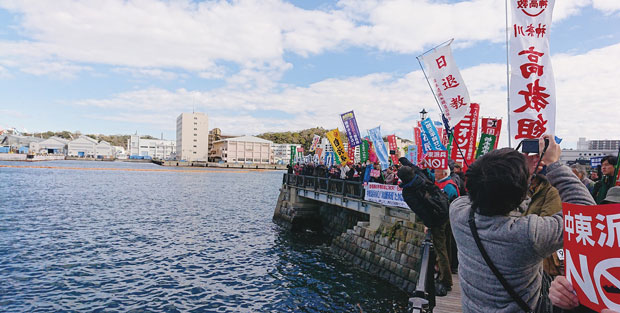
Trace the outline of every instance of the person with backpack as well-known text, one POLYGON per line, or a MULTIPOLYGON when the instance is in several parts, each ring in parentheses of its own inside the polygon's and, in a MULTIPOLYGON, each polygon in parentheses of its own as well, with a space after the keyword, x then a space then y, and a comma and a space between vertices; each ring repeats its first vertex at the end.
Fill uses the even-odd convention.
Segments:
POLYGON ((419 217, 431 233, 433 245, 437 256, 439 271, 439 275, 436 285, 436 296, 445 296, 452 286, 452 277, 449 260, 447 243, 449 239, 448 220, 449 199, 447 195, 441 191, 428 174, 428 173, 420 169, 405 158, 400 158, 399 161, 403 166, 398 170, 398 176, 402 182, 401 185, 403 198, 411 210, 419 217))
MULTIPOLYGON (((450 221, 459 251, 459 277, 462 293, 462 307, 464 313, 493 312, 551 312, 552 306, 548 296, 550 282, 543 273, 543 260, 563 246, 563 218, 561 212, 543 217, 533 214, 525 216, 513 216, 509 213, 516 209, 526 197, 531 176, 525 156, 514 149, 505 148, 489 152, 470 165, 466 174, 468 196, 458 198, 450 205, 450 221)), ((561 151, 551 135, 545 135, 539 141, 540 165, 546 165, 547 179, 558 191, 563 202, 585 205, 594 205, 594 200, 587 189, 568 167, 559 162, 561 151)))

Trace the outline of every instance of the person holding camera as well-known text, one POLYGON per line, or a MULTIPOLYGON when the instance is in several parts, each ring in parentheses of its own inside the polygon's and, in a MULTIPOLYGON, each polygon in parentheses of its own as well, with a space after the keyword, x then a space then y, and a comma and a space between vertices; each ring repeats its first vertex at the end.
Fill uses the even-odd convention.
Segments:
MULTIPOLYGON (((463 312, 551 312, 552 306, 547 295, 550 281, 543 285, 543 259, 549 256, 563 246, 563 220, 561 212, 544 217, 533 214, 525 216, 512 216, 508 214, 517 208, 526 197, 531 177, 525 155, 509 147, 489 152, 470 165, 466 175, 469 195, 457 198, 450 206, 450 222, 458 246, 459 278, 461 283, 463 312)), ((549 134, 539 140, 540 154, 539 164, 547 167, 547 179, 559 192, 563 202, 586 205, 593 205, 594 201, 587 189, 568 167, 559 163, 561 149, 549 134)))

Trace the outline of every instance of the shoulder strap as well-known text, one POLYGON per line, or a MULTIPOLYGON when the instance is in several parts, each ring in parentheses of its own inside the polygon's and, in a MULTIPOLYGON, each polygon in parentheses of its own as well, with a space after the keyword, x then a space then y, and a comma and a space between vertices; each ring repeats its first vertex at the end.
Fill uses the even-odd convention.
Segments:
POLYGON ((475 211, 473 206, 470 211, 469 218, 468 222, 469 222, 470 229, 475 241, 477 246, 481 253, 486 263, 497 278, 500 282, 504 288, 520 307, 524 312, 533 313, 533 312, 530 308, 525 302, 514 290, 508 283, 498 270, 490 259, 484 247, 483 246, 476 228, 475 219, 475 211))

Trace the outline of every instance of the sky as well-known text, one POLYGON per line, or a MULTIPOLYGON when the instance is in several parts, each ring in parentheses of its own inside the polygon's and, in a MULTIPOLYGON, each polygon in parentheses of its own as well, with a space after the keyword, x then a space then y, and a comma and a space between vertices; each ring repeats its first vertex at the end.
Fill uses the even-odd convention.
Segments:
MULTIPOLYGON (((184 112, 205 112, 209 117, 209 128, 220 127, 224 134, 251 135, 267 132, 300 130, 312 127, 343 128, 338 114, 354 109, 361 132, 380 125, 384 135, 393 134, 412 139, 412 129, 424 107, 432 119, 439 119, 439 110, 415 56, 453 37, 453 53, 472 100, 481 104, 481 116, 506 118, 506 76, 505 9, 503 0, 399 0, 283 1, 95 0, 0 0, 0 127, 32 132, 64 130, 106 134, 137 134, 175 139, 176 116, 184 112)), ((579 137, 591 139, 619 139, 620 129, 617 92, 620 84, 620 0, 557 0, 550 35, 550 47, 556 83, 557 110, 556 135, 564 139, 564 147, 574 147, 579 137)), ((508 145, 505 126, 499 144, 508 145)))

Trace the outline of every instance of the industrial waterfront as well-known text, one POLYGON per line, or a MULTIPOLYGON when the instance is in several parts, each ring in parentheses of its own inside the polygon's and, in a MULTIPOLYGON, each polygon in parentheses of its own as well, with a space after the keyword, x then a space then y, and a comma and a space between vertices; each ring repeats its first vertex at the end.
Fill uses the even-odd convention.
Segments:
POLYGON ((197 312, 360 312, 360 307, 366 312, 402 312, 407 304, 407 294, 387 282, 357 270, 346 261, 330 253, 326 238, 314 232, 293 233, 272 222, 274 208, 282 182, 282 171, 198 169, 183 171, 165 170, 153 164, 110 162, 48 161, 35 163, 39 168, 26 167, 20 162, 0 162, 0 190, 0 275, 4 278, 0 288, 0 306, 3 311, 60 311, 75 310, 197 312))

